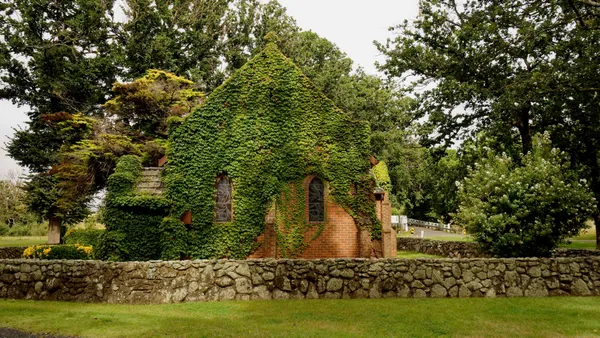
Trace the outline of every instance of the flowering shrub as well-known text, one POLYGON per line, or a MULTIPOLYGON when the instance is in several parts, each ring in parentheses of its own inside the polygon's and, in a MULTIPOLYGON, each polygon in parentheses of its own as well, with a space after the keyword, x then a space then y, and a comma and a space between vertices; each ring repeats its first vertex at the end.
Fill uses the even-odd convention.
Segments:
POLYGON ((23 255, 24 258, 37 259, 79 259, 86 260, 92 258, 93 249, 92 246, 87 246, 76 244, 74 245, 36 245, 28 247, 24 250, 23 255))
POLYGON ((548 136, 538 134, 534 139, 532 151, 523 157, 521 166, 516 164, 506 156, 490 156, 471 170, 468 176, 459 186, 459 209, 454 219, 467 230, 486 252, 496 256, 513 257, 549 256, 552 250, 585 227, 584 223, 594 211, 595 201, 584 180, 578 181, 564 153, 552 148, 548 136))

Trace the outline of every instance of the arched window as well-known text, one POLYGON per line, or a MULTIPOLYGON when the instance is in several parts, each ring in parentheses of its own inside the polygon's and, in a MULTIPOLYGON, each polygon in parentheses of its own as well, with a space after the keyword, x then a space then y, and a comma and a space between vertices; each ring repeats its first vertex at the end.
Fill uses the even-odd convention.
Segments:
POLYGON ((232 182, 227 176, 223 176, 218 180, 217 185, 216 208, 216 216, 215 218, 216 222, 232 222, 232 182))
POLYGON ((314 177, 311 181, 309 185, 308 194, 308 204, 309 222, 323 222, 325 217, 324 208, 324 184, 318 177, 314 177))

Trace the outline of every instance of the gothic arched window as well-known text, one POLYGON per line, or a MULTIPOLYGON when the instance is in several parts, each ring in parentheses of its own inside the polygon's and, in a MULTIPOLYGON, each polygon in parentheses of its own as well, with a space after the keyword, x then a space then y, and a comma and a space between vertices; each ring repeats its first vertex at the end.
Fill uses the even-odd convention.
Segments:
POLYGON ((215 218, 216 222, 232 222, 232 183, 230 179, 226 176, 222 176, 217 183, 216 210, 216 216, 215 218))
POLYGON ((325 217, 324 206, 324 183, 318 177, 314 177, 311 181, 309 185, 308 194, 308 206, 309 222, 323 222, 325 217))

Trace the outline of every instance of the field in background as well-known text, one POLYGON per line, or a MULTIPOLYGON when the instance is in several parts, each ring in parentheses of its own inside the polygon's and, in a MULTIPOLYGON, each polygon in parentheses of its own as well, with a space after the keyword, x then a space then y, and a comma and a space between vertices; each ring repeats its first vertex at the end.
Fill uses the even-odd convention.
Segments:
POLYGON ((422 258, 444 258, 444 257, 433 255, 425 254, 417 252, 407 251, 398 251, 397 254, 397 258, 409 259, 422 258))
POLYGON ((0 247, 11 247, 28 246, 32 245, 45 244, 47 240, 47 236, 22 236, 20 237, 0 237, 0 247))

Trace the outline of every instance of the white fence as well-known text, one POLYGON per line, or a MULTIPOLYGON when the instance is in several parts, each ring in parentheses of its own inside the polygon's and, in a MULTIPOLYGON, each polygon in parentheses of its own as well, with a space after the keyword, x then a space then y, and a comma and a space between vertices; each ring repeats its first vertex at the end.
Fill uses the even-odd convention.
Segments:
POLYGON ((409 227, 419 227, 428 228, 441 231, 452 232, 456 231, 448 224, 443 224, 425 221, 418 220, 409 218, 403 214, 398 216, 394 215, 392 217, 392 226, 396 229, 400 229, 407 232, 409 227))

